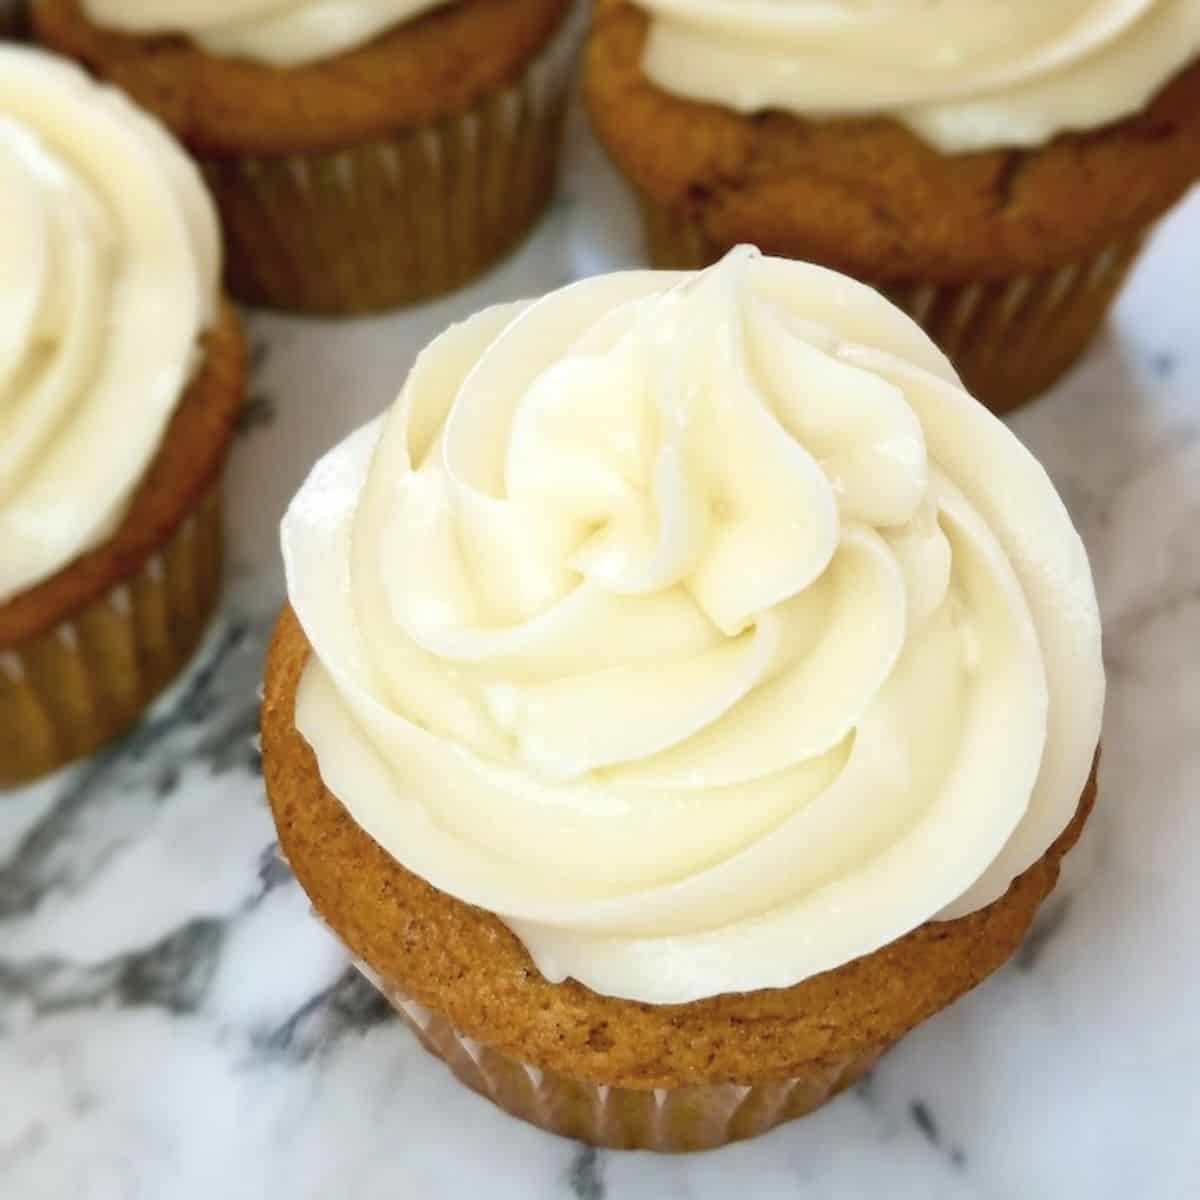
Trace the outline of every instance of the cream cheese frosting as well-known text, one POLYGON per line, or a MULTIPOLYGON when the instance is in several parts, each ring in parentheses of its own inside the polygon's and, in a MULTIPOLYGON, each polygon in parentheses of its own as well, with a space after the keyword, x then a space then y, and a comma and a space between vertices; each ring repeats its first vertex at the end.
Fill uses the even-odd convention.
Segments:
POLYGON ((877 949, 926 921, 971 912, 997 899, 1067 826, 1091 772, 1105 695, 1096 597, 1084 548, 1046 474, 1010 432, 965 392, 947 361, 915 324, 872 290, 832 272, 740 248, 706 273, 631 272, 586 280, 534 302, 491 309, 440 336, 419 358, 396 406, 324 457, 293 501, 281 529, 290 601, 314 650, 298 693, 296 720, 332 793, 393 858, 440 889, 505 919, 549 980, 573 977, 600 993, 659 1004, 792 984, 877 949))
POLYGON ((809 119, 884 115, 899 120, 943 153, 1040 145, 1062 131, 1095 129, 1141 110, 1167 81, 1200 53, 1200 0, 891 0, 632 0, 653 18, 643 62, 646 75, 663 90, 692 99, 718 103, 745 113, 777 108, 809 119))
POLYGON ((452 0, 82 0, 87 16, 100 26, 135 34, 176 33, 186 35, 205 49, 218 56, 241 57, 276 67, 293 67, 326 59, 357 47, 389 29, 452 0))
POLYGON ((220 247, 216 215, 196 169, 161 126, 113 89, 97 85, 79 68, 37 50, 0 45, 0 603, 42 581, 111 534, 154 454, 197 360, 197 340, 214 319, 217 302, 220 247))

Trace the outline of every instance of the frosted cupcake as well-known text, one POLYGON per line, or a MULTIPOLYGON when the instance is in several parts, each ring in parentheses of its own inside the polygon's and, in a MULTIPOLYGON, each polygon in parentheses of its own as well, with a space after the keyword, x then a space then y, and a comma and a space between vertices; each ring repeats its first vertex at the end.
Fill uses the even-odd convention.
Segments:
POLYGON ((523 240, 541 215, 553 191, 574 36, 569 18, 574 0, 159 0, 39 0, 34 17, 41 40, 119 84, 165 120, 199 159, 220 208, 226 233, 231 287, 239 298, 297 312, 341 314, 388 308, 449 291, 479 274, 523 240))
POLYGON ((215 604, 220 576, 219 480, 244 390, 244 352, 236 317, 218 296, 219 237, 215 214, 197 171, 160 125, 115 90, 95 84, 79 68, 36 50, 0 45, 0 272, 5 302, 0 324, 0 787, 23 782, 93 750, 128 727, 187 661, 215 604))
POLYGON ((595 129, 642 202, 652 259, 658 266, 702 266, 744 240, 773 253, 817 261, 880 287, 925 327, 955 363, 970 390, 997 412, 1011 408, 1048 388, 1076 360, 1099 327, 1149 231, 1200 174, 1200 0, 1018 0, 1002 4, 955 0, 934 4, 857 4, 847 0, 599 0, 588 56, 587 92, 595 129))
POLYGON ((973 400, 921 329, 871 289, 820 268, 740 250, 701 275, 643 272, 593 278, 531 304, 492 309, 442 335, 420 357, 395 408, 326 455, 293 502, 282 527, 289 600, 268 657, 263 727, 265 776, 283 850, 318 910, 437 1054, 470 1086, 528 1122, 601 1145, 683 1151, 722 1145, 811 1110, 856 1079, 905 1032, 981 981, 1016 949, 1090 811, 1104 689, 1097 604, 1084 548, 1044 471, 999 421, 973 400))

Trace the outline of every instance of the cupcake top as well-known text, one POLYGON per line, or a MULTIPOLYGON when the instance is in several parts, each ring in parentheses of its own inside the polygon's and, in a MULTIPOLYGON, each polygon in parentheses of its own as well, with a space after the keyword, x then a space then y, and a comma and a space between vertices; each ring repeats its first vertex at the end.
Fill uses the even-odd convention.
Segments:
POLYGON ((704 274, 636 272, 589 279, 532 303, 491 309, 440 336, 418 360, 394 409, 325 456, 293 502, 282 527, 290 599, 314 651, 297 698, 296 726, 314 749, 324 782, 360 825, 399 862, 443 891, 502 916, 551 981, 571 976, 600 993, 660 1004, 792 984, 872 951, 929 920, 986 906, 1045 852, 1073 815, 1097 749, 1104 690, 1097 605, 1085 550, 1047 476, 1012 434, 964 391, 946 360, 914 323, 872 290, 826 270, 741 249, 704 274))
POLYGON ((1165 83, 1200 52, 1200 0, 832 0, 632 0, 653 18, 643 66, 652 82, 674 95, 718 103, 745 113, 777 108, 810 119, 883 115, 898 120, 944 153, 1042 145, 1062 131, 1094 129, 1141 110, 1165 83))
POLYGON ((162 128, 115 90, 95 84, 81 69, 37 50, 0 45, 0 278, 3 282, 0 352, 0 603, 41 582, 111 534, 154 454, 198 359, 198 338, 214 319, 218 294, 219 238, 215 212, 195 168, 162 128))
POLYGON ((178 33, 186 35, 206 50, 218 56, 236 56, 279 67, 297 66, 332 57, 365 43, 386 30, 453 0, 83 0, 84 11, 97 25, 132 34, 178 33))

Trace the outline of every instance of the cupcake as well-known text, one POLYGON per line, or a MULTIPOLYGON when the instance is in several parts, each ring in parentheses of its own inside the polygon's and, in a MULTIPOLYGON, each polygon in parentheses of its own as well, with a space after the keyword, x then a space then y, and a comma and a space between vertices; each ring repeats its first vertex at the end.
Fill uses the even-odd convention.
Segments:
POLYGON ((916 319, 952 359, 971 392, 997 412, 1010 409, 1047 389, 1077 360, 1097 330, 1153 225, 1200 174, 1200 0, 1037 0, 985 5, 969 0, 930 5, 856 5, 844 0, 599 0, 587 61, 587 97, 597 135, 641 200, 651 256, 657 266, 692 269, 714 261, 733 245, 747 240, 774 254, 816 261, 875 285, 916 319))
POLYGON ((35 29, 44 42, 119 84, 166 122, 198 159, 216 198, 225 228, 229 285, 238 299, 312 314, 349 314, 399 306, 454 289, 486 270, 525 238, 544 211, 554 189, 567 85, 574 48, 572 0, 350 0, 335 6, 320 0, 235 0, 217 5, 204 0, 38 0, 35 29))
POLYGON ((215 214, 196 169, 160 126, 116 90, 95 84, 77 67, 37 50, 0 45, 0 186, 6 218, 0 226, 0 272, 6 296, 0 338, 0 787, 27 781, 91 751, 128 728, 187 661, 215 604, 220 574, 219 480, 245 387, 244 349, 236 318, 219 297, 219 235, 215 214))
POLYGON ((825 269, 739 249, 703 274, 636 272, 590 279, 531 303, 491 309, 440 336, 419 358, 393 411, 350 437, 317 464, 282 525, 289 600, 268 653, 263 718, 264 773, 282 849, 317 910, 437 1056, 471 1087, 527 1122, 598 1145, 671 1151, 719 1147, 808 1112, 860 1077, 897 1038, 994 972, 1016 949, 1091 809, 1104 687, 1096 596, 1082 543, 1044 471, 1004 426, 966 393, 946 359, 908 317, 871 289, 825 269))

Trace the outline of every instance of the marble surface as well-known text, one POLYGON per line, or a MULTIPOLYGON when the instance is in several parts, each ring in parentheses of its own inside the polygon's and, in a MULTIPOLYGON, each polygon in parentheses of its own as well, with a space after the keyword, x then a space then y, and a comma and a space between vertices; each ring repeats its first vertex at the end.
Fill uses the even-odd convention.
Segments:
POLYGON ((189 675, 130 738, 107 754, 29 790, 0 795, 0 1194, 7 1200, 221 1200, 484 1196, 505 1200, 640 1200, 874 1196, 905 1200, 1055 1196, 1059 1200, 1173 1200, 1200 1195, 1200 956, 1195 924, 1200 902, 1200 675, 1200 193, 1164 225, 1102 340, 1071 379, 1013 422, 1060 485, 1094 558, 1107 629, 1111 686, 1101 806, 1060 887, 1017 960, 990 983, 909 1037, 865 1083, 821 1113, 758 1142, 680 1161, 588 1150, 523 1127, 475 1098, 422 1051, 310 915, 306 900, 276 856, 253 741, 262 647, 282 592, 275 528, 286 501, 320 451, 392 400, 417 349, 448 323, 490 302, 543 291, 585 273, 638 261, 633 213, 577 121, 565 194, 532 244, 482 283, 447 300, 401 316, 329 325, 253 315, 254 380, 230 479, 232 566, 226 608, 189 675))

